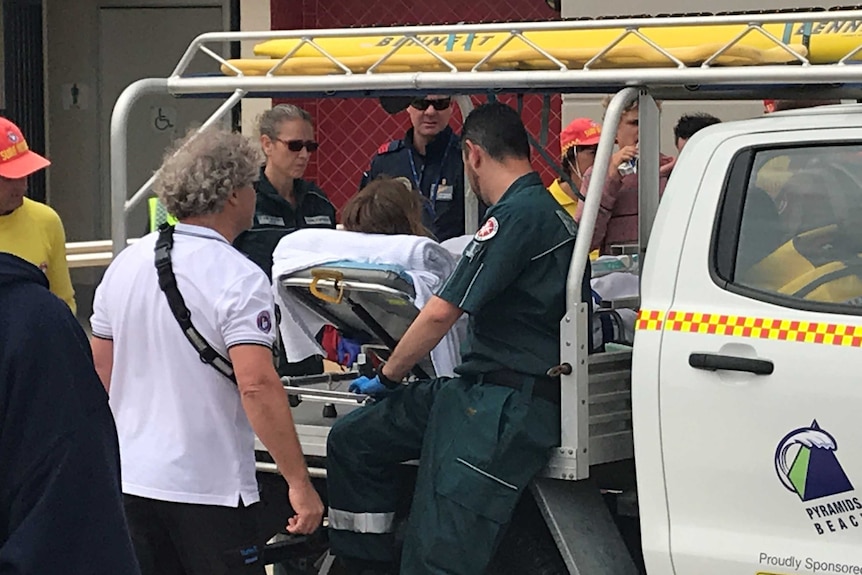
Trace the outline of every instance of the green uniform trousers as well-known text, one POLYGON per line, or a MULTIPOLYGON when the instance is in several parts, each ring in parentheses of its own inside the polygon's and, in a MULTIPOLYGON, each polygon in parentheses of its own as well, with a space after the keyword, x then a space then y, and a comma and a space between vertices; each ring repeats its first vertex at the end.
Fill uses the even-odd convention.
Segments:
POLYGON ((397 468, 402 461, 421 460, 401 558, 401 575, 442 574, 480 575, 491 559, 523 491, 535 474, 543 468, 551 448, 559 444, 560 406, 531 395, 532 379, 527 375, 522 391, 483 382, 482 375, 416 382, 399 390, 375 404, 352 412, 333 426, 328 439, 327 456, 330 538, 333 555, 375 561, 392 561, 395 555, 393 531, 399 487, 397 468))

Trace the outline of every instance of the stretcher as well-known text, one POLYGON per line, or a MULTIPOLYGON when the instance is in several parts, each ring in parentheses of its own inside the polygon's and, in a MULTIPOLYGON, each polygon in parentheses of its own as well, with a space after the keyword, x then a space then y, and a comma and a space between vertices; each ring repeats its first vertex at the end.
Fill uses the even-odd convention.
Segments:
MULTIPOLYGON (((321 316, 330 324, 345 332, 360 337, 364 342, 358 365, 348 371, 282 378, 286 392, 291 399, 294 420, 305 454, 311 456, 325 456, 326 437, 330 428, 338 418, 373 401, 367 396, 349 392, 347 388, 350 381, 365 371, 360 365, 372 355, 385 360, 419 313, 415 305, 416 291, 412 279, 400 266, 343 261, 316 266, 279 277, 274 283, 283 301, 298 300, 321 316), (321 403, 335 407, 321 410, 321 403)), ((437 376, 437 372, 429 355, 419 360, 410 377, 417 379, 437 376)), ((275 471, 274 466, 259 462, 258 470, 275 471)), ((265 447, 258 442, 255 450, 265 451, 265 447)))
MULTIPOLYGON (((362 333, 367 341, 362 350, 385 359, 420 312, 414 304, 416 292, 411 278, 400 266, 343 261, 315 266, 275 278, 275 288, 286 301, 288 294, 313 309, 333 325, 354 333, 362 333)), ((617 350, 591 355, 587 363, 590 448, 595 464, 631 459, 631 349, 622 347, 617 350)), ((293 416, 304 453, 312 457, 326 457, 326 438, 331 427, 340 417, 373 401, 366 396, 351 393, 347 390, 348 382, 361 374, 360 368, 348 372, 284 378, 286 392, 292 398, 293 416), (336 405, 335 415, 325 413, 320 406, 327 403, 336 405)), ((420 360, 409 377, 416 379, 438 375, 429 355, 420 360)), ((257 467, 261 471, 276 472, 275 465, 260 460, 257 467)), ((560 471, 550 464, 545 474, 558 477, 560 471)), ((256 449, 262 452, 266 449, 258 442, 256 449)))

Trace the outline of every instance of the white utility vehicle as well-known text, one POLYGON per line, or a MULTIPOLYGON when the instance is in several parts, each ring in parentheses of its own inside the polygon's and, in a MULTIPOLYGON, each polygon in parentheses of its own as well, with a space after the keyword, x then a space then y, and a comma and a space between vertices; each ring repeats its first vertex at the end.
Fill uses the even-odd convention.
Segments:
MULTIPOLYGON (((601 194, 601 178, 591 180, 567 285, 568 309, 560 324, 561 358, 572 370, 563 376, 561 444, 523 502, 493 569, 495 573, 737 575, 808 573, 862 573, 862 479, 862 436, 855 423, 862 397, 862 104, 786 112, 708 127, 686 145, 659 202, 659 111, 654 99, 862 99, 862 69, 853 65, 860 45, 826 61, 810 58, 797 45, 766 31, 777 22, 806 38, 859 27, 862 11, 828 12, 280 32, 205 34, 194 41, 170 78, 141 80, 126 88, 114 108, 111 128, 112 236, 114 254, 127 244, 126 212, 148 195, 147 185, 129 196, 126 163, 135 138, 128 130, 129 111, 144 94, 228 97, 208 123, 220 121, 244 96, 378 96, 441 92, 460 94, 459 105, 468 113, 471 95, 542 93, 616 94, 607 111, 594 171, 607 170, 622 109, 638 98, 640 119, 640 241, 637 251, 641 281, 640 301, 605 303, 639 310, 634 346, 588 354, 589 312, 579 292, 601 194), (538 44, 534 55, 551 63, 548 69, 464 70, 453 65, 440 71, 387 71, 383 65, 358 74, 323 52, 339 71, 329 74, 278 74, 275 67, 291 61, 289 53, 265 75, 192 76, 185 73, 189 61, 202 52, 226 64, 218 53, 225 43, 283 38, 315 46, 328 38, 501 35, 519 38, 539 30, 571 32, 614 29, 642 40, 642 49, 667 55, 666 64, 597 66, 622 38, 582 66, 568 65, 538 44), (691 34, 710 26, 737 26, 740 33, 704 57, 684 62, 651 38, 651 29, 672 26, 691 34), (753 34, 765 37, 792 56, 789 63, 715 66, 721 56, 753 34)), ((367 330, 383 348, 397 339, 411 319, 412 286, 393 270, 325 266, 277 279, 279 289, 315 304, 333 323, 367 330)), ((286 381, 313 476, 324 478, 325 437, 334 418, 322 415, 322 404, 335 404, 340 412, 363 408, 361 398, 301 379, 286 381)), ((296 573, 327 572, 330 560, 292 564, 296 573)), ((260 471, 276 471, 262 456, 260 471)), ((476 202, 469 202, 474 227, 476 202)))

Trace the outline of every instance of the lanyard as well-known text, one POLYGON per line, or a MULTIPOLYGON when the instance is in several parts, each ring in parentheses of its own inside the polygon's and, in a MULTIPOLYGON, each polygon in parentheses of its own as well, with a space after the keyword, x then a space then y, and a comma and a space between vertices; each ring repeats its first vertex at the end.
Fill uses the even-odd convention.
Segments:
MULTIPOLYGON (((430 204, 428 204, 428 208, 432 217, 436 218, 436 204, 437 192, 440 182, 442 181, 444 168, 451 148, 452 139, 454 138, 454 133, 450 137, 440 163, 440 168, 436 182, 432 186, 429 191, 430 204)), ((408 153, 413 179, 417 189, 421 192, 421 180, 427 163, 423 164, 421 172, 417 172, 414 157, 414 150, 410 146, 408 153)))

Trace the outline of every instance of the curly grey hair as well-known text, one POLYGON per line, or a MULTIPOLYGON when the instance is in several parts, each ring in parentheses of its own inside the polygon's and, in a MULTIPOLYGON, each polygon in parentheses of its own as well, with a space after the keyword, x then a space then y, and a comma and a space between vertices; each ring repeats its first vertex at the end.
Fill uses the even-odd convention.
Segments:
POLYGON ((222 210, 231 192, 250 185, 258 179, 262 156, 257 146, 248 137, 218 128, 209 128, 196 135, 193 130, 185 137, 177 141, 167 153, 153 186, 153 190, 171 214, 179 219, 218 213, 222 210))
POLYGON ((261 114, 258 120, 258 131, 261 136, 267 136, 272 139, 277 137, 278 127, 281 122, 291 120, 304 120, 313 126, 313 120, 311 115, 305 110, 297 106, 290 104, 279 104, 261 114))

